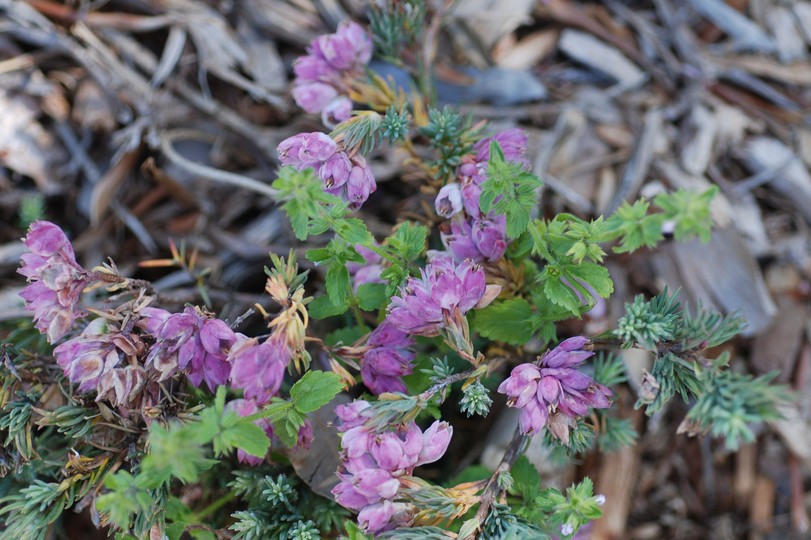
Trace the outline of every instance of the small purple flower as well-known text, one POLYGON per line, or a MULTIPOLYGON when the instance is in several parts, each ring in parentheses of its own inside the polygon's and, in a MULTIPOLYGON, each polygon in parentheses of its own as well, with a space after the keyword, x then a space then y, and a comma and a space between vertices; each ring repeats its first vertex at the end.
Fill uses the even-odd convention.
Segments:
POLYGON ((360 361, 361 367, 361 374, 364 384, 376 395, 386 392, 406 392, 406 387, 400 377, 410 374, 413 368, 411 363, 416 355, 414 351, 410 349, 414 342, 407 334, 397 329, 388 322, 384 322, 371 333, 368 343, 369 349, 360 361))
POLYGON ((469 259, 475 262, 497 262, 503 255, 510 240, 506 232, 506 217, 502 214, 489 219, 473 219, 466 221, 454 220, 450 226, 450 234, 442 232, 441 239, 446 248, 456 261, 469 259))
POLYGON ((452 436, 453 428, 446 422, 435 421, 423 434, 423 442, 417 465, 421 465, 434 462, 443 456, 448 446, 452 436))
POLYGON ((320 82, 327 82, 335 77, 336 72, 332 66, 322 57, 311 55, 306 55, 298 58, 295 62, 293 66, 296 77, 296 84, 320 82))
POLYGON ((297 105, 309 113, 318 113, 334 100, 338 97, 338 92, 334 87, 328 84, 320 82, 313 82, 296 85, 292 88, 291 93, 297 105))
POLYGON ((357 210, 368 198, 370 194, 376 190, 376 182, 374 176, 365 159, 360 154, 353 157, 354 166, 350 172, 346 187, 346 192, 343 198, 349 202, 350 209, 357 210))
POLYGON ((357 210, 368 198, 369 194, 376 190, 375 178, 364 157, 357 154, 350 158, 347 154, 339 149, 337 143, 325 133, 314 132, 298 134, 281 142, 277 148, 282 165, 290 165, 300 170, 307 168, 314 168, 322 181, 325 192, 344 198, 352 210, 357 210))
MULTIPOLYGON (((246 399, 236 399, 228 403, 225 408, 227 410, 235 410, 240 417, 247 417, 259 412, 259 406, 254 400, 246 399)), ((237 457, 240 462, 247 463, 253 466, 256 466, 264 462, 264 458, 251 455, 245 452, 242 448, 237 448, 237 457)), ((267 418, 260 418, 252 422, 262 429, 272 441, 274 434, 274 429, 272 424, 267 418)))
POLYGON ((328 128, 333 129, 339 124, 351 118, 353 106, 351 100, 345 96, 338 96, 322 109, 322 123, 328 128))
POLYGON ((451 313, 457 309, 462 317, 481 300, 486 291, 485 277, 482 268, 468 261, 457 263, 448 255, 436 257, 421 273, 421 279, 411 277, 400 292, 400 296, 392 298, 387 319, 398 329, 409 334, 431 336, 438 335, 444 324, 444 313, 451 313))
POLYGON ((283 340, 271 338, 258 345, 256 338, 241 338, 231 349, 228 356, 228 360, 232 366, 230 377, 232 386, 244 389, 245 398, 254 399, 259 403, 265 403, 279 391, 290 359, 290 351, 283 340))
MULTIPOLYGON (((341 421, 337 429, 343 433, 341 443, 341 466, 338 471, 339 483, 332 491, 338 503, 348 508, 360 511, 357 522, 368 532, 377 532, 393 526, 391 522, 394 513, 392 502, 400 488, 400 477, 410 476, 417 465, 436 461, 446 450, 452 431, 446 423, 435 422, 424 434, 414 422, 374 432, 366 423, 372 416, 369 403, 357 400, 353 404, 336 406, 336 413, 341 421)), ((373 337, 375 341, 401 345, 408 339, 395 330, 389 328, 373 337)))
POLYGON ((463 207, 463 203, 459 184, 455 183, 449 183, 441 188, 435 200, 435 209, 438 215, 446 218, 450 218, 461 211, 463 207))
POLYGON ((26 277, 30 284, 19 293, 25 301, 25 308, 34 311, 35 327, 47 335, 49 342, 54 343, 69 333, 76 318, 82 314, 76 310, 83 289, 92 281, 91 275, 76 262, 73 249, 66 235, 57 225, 46 221, 36 221, 31 225, 24 241, 30 252, 21 256, 23 266, 17 271, 26 277))
POLYGON ((385 528, 392 516, 393 512, 393 506, 391 500, 382 500, 384 501, 363 508, 358 515, 358 523, 364 531, 373 532, 380 531, 385 528))
POLYGON ((336 33, 332 34, 319 36, 312 44, 311 55, 323 57, 329 65, 338 71, 356 70, 361 66, 367 64, 371 58, 372 52, 372 42, 368 34, 356 22, 341 23, 336 33))
POLYGON ((105 398, 114 406, 125 406, 137 398, 146 383, 147 375, 144 369, 138 365, 129 365, 123 368, 115 368, 104 373, 99 378, 97 390, 98 394, 96 401, 100 401, 105 398))
POLYGON ((576 368, 595 353, 581 349, 589 342, 585 337, 573 337, 562 342, 555 348, 545 353, 539 360, 540 366, 533 364, 522 364, 513 369, 510 376, 498 387, 498 391, 509 396, 508 405, 522 409, 519 422, 522 433, 529 434, 536 434, 546 425, 550 412, 559 411, 569 417, 581 416, 588 413, 588 408, 606 408, 610 406, 611 391, 588 376, 579 372, 576 368))
POLYGON ((227 381, 232 367, 226 360, 228 351, 236 340, 236 335, 223 321, 209 318, 195 307, 186 307, 183 313, 169 315, 154 334, 157 339, 146 358, 145 365, 151 366, 162 374, 158 380, 163 380, 171 376, 177 369, 186 370, 190 381, 196 388, 204 380, 212 391, 227 381))
POLYGON ((89 333, 87 331, 57 346, 54 350, 57 362, 62 368, 71 382, 79 384, 78 392, 86 392, 95 390, 101 377, 121 363, 121 352, 112 341, 110 334, 89 333))

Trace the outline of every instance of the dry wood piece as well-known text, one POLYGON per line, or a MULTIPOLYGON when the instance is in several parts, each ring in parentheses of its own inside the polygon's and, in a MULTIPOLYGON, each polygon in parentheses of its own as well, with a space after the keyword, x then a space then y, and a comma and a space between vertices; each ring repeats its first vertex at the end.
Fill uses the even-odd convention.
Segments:
POLYGON ((647 79, 647 75, 637 67, 620 52, 606 43, 587 33, 576 30, 567 29, 562 32, 558 45, 561 51, 576 60, 599 72, 607 75, 615 80, 623 89, 629 89, 640 85, 647 79))
POLYGON ((758 539, 762 537, 762 533, 767 532, 772 529, 772 522, 774 511, 774 505, 776 493, 776 487, 773 480, 764 476, 759 476, 756 481, 749 509, 749 514, 750 520, 754 528, 750 533, 750 540, 758 539))

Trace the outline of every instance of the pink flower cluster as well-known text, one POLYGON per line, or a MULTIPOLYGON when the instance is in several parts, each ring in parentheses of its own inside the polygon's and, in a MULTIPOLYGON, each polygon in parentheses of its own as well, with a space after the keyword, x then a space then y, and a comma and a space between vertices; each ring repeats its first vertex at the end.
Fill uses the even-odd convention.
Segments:
POLYGON ((469 310, 486 306, 500 292, 500 285, 486 285, 484 272, 481 267, 467 260, 457 263, 449 255, 439 254, 421 272, 421 279, 411 277, 400 291, 400 295, 392 298, 387 319, 394 327, 408 334, 431 336, 438 335, 445 324, 445 315, 453 315, 457 309, 460 316, 464 316, 469 310))
POLYGON ((325 191, 339 197, 348 202, 351 209, 356 210, 367 200, 370 194, 376 190, 375 178, 364 157, 356 153, 351 157, 344 151, 340 149, 337 143, 326 134, 319 132, 300 133, 281 142, 277 148, 282 165, 290 165, 299 170, 314 168, 322 182, 325 191))
POLYGON ((606 408, 610 406, 610 397, 614 395, 610 390, 576 369, 581 364, 595 353, 582 349, 589 341, 584 337, 574 337, 561 342, 558 346, 544 354, 539 360, 540 366, 532 363, 521 364, 513 369, 509 377, 503 381, 497 392, 508 395, 508 406, 520 408, 519 426, 522 433, 533 435, 539 433, 546 424, 551 412, 559 411, 569 417, 586 415, 589 408, 606 408))
POLYGON ((414 344, 414 340, 405 333, 394 327, 390 322, 385 321, 372 332, 367 343, 368 349, 360 361, 362 381, 376 395, 386 392, 406 392, 406 386, 400 377, 410 374, 413 369, 412 362, 417 354, 410 348, 414 344))
POLYGON ((147 382, 147 373, 137 362, 138 355, 144 351, 144 345, 136 335, 128 335, 115 328, 108 327, 103 319, 96 319, 79 335, 61 344, 54 349, 57 362, 71 381, 79 384, 78 392, 97 391, 96 402, 106 398, 115 406, 126 405, 135 400, 147 382))
POLYGON ((273 336, 259 345, 257 338, 241 337, 230 349, 227 359, 231 366, 231 383, 233 387, 244 389, 244 397, 255 400, 260 404, 267 403, 280 389, 290 358, 290 350, 280 338, 273 336))
POLYGON ((31 253, 22 254, 23 265, 17 272, 25 276, 30 284, 19 293, 25 301, 25 308, 34 311, 35 325, 42 333, 46 333, 49 341, 54 343, 69 333, 77 317, 81 315, 77 307, 82 290, 94 280, 91 274, 81 267, 76 261, 73 249, 64 232, 55 224, 45 221, 37 221, 32 224, 24 241, 31 253))
POLYGON ((351 117, 352 103, 346 95, 346 79, 361 74, 363 68, 372 57, 372 40, 357 22, 341 23, 336 33, 320 36, 313 41, 307 50, 308 54, 297 59, 293 67, 296 75, 292 94, 297 104, 308 113, 321 113, 323 123, 331 129, 351 117))
POLYGON ((190 381, 196 388, 204 379, 210 390, 215 391, 218 386, 227 383, 231 370, 231 366, 226 358, 231 346, 237 341, 237 336, 225 322, 207 316, 195 307, 186 307, 182 313, 173 314, 159 308, 147 308, 143 310, 148 319, 147 326, 156 340, 145 361, 145 366, 151 366, 161 374, 158 380, 163 380, 174 374, 177 369, 185 370, 190 381))
POLYGON ((457 260, 470 259, 476 262, 495 262, 503 256, 509 241, 506 231, 506 219, 504 215, 497 215, 493 212, 483 216, 479 206, 481 191, 481 184, 487 179, 487 164, 490 157, 490 143, 494 140, 498 142, 507 160, 519 163, 529 170, 529 162, 524 156, 528 140, 522 129, 511 129, 480 140, 474 146, 475 155, 465 157, 457 170, 458 183, 448 184, 441 189, 435 201, 436 214, 452 219, 449 228, 442 232, 441 237, 444 246, 457 260))
POLYGON ((341 467, 338 472, 340 482, 332 491, 338 503, 347 508, 359 511, 358 523, 365 531, 376 532, 392 528, 398 524, 393 501, 400 487, 400 477, 410 476, 416 466, 436 461, 445 453, 452 435, 452 427, 444 422, 435 421, 424 433, 413 421, 382 432, 372 431, 365 423, 371 416, 368 402, 360 400, 348 405, 340 405, 335 410, 341 422, 338 428, 342 435, 341 467))

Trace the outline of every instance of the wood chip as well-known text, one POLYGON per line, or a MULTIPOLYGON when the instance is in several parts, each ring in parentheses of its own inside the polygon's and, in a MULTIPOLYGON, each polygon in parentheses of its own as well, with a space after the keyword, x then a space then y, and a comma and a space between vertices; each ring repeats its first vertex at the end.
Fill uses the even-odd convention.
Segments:
POLYGON ((532 68, 552 53, 558 41, 560 32, 556 29, 552 29, 535 32, 517 41, 512 33, 498 42, 492 53, 493 60, 500 67, 515 70, 523 70, 532 68))
POLYGON ((806 52, 806 46, 802 36, 795 23, 794 17, 789 9, 785 7, 775 6, 766 15, 767 22, 775 41, 777 49, 778 57, 782 63, 787 64, 803 58, 806 52))
POLYGON ((700 105, 691 110, 690 123, 693 133, 689 140, 682 150, 681 155, 681 164, 688 173, 698 176, 704 173, 713 154, 713 145, 717 130, 717 125, 715 117, 707 107, 700 105))
POLYGON ((753 21, 720 0, 687 0, 692 8, 730 36, 740 48, 768 52, 775 51, 775 45, 771 38, 753 21))
POLYGON ((804 305, 785 295, 781 295, 776 297, 778 309, 771 324, 756 336, 753 345, 751 356, 751 363, 758 373, 763 374, 776 370, 780 372, 775 381, 784 384, 790 381, 800 349, 808 320, 808 314, 804 305))
POLYGON ((750 139, 743 150, 743 159, 752 171, 758 173, 768 171, 774 171, 774 177, 769 183, 774 190, 782 195, 807 221, 811 224, 811 175, 801 161, 794 152, 777 139, 766 137, 755 137, 750 139))
POLYGON ((634 64, 624 55, 612 46, 587 33, 576 30, 567 29, 562 32, 558 45, 561 51, 575 60, 586 65, 591 68, 612 78, 624 89, 630 89, 642 84, 647 79, 647 75, 634 64))

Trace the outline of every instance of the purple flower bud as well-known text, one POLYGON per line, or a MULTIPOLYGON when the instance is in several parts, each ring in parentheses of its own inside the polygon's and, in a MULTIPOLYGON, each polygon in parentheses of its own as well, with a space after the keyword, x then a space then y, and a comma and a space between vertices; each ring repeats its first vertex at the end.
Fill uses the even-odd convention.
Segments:
POLYGON ((313 82, 311 83, 303 83, 292 88, 291 93, 297 105, 309 113, 319 113, 332 101, 338 96, 338 91, 332 86, 328 84, 320 82, 313 82))
POLYGON ((228 360, 232 365, 230 377, 232 386, 244 389, 245 398, 255 399, 258 403, 265 403, 278 392, 283 380, 284 374, 290 359, 290 351, 282 339, 269 339, 258 345, 256 338, 243 338, 233 345, 228 355, 228 360))
POLYGON ((472 218, 478 218, 482 216, 479 204, 481 193, 481 186, 473 182, 469 182, 463 184, 460 190, 463 204, 465 210, 472 218))
POLYGON ((472 235, 471 224, 467 221, 461 221, 453 220, 450 226, 450 235, 442 231, 440 235, 442 243, 455 260, 460 262, 466 259, 476 262, 483 262, 484 258, 474 242, 472 235))
POLYGON ((377 434, 377 435, 371 438, 368 448, 370 453, 378 464, 380 468, 391 471, 406 467, 403 463, 405 456, 405 452, 402 441, 392 432, 377 434))
POLYGON ((363 530, 372 533, 379 531, 387 525, 393 514, 393 507, 391 501, 385 500, 379 503, 365 507, 358 515, 358 523, 363 530))
POLYGON ((304 137, 299 151, 299 158, 304 164, 317 163, 322 163, 328 160, 334 154, 339 150, 336 142, 327 134, 320 132, 310 132, 304 137))
POLYGON ((351 481, 352 477, 349 476, 334 487, 331 492, 335 497, 336 502, 345 507, 354 510, 360 510, 368 505, 367 497, 357 491, 351 481))
POLYGON ((489 220, 475 220, 472 229, 473 240, 478 250, 484 259, 491 262, 496 262, 503 256, 508 242, 508 238, 506 232, 506 220, 505 216, 498 216, 503 219, 489 220))
POLYGON ((361 360, 361 375, 365 385, 376 395, 386 392, 406 392, 406 387, 400 377, 410 374, 413 370, 411 363, 415 357, 415 352, 408 348, 413 345, 413 339, 387 322, 383 322, 370 336, 368 346, 373 347, 366 352, 361 360))
POLYGON ((340 151, 334 154, 326 160, 320 168, 318 173, 326 188, 338 188, 344 185, 349 178, 353 165, 349 158, 345 152, 340 151))
POLYGON ((372 48, 372 40, 358 23, 350 22, 341 24, 335 34, 325 35, 320 36, 312 45, 313 52, 319 54, 335 69, 340 71, 357 69, 360 65, 367 64, 371 58, 372 48))
POLYGON ((449 183, 441 188, 435 200, 435 209, 438 215, 449 218, 458 213, 462 210, 463 206, 462 198, 459 184, 455 183, 449 183))
POLYGON ((389 471, 377 468, 360 470, 353 478, 353 482, 357 491, 367 497, 370 501, 382 499, 390 499, 394 497, 399 489, 400 483, 389 471))
POLYGON ((347 96, 338 96, 329 103, 322 111, 322 123, 330 129, 334 129, 339 124, 350 119, 352 115, 352 102, 347 96))
POLYGON ((368 417, 365 411, 370 407, 369 403, 363 400, 356 400, 349 404, 336 406, 335 413, 341 421, 338 427, 339 431, 346 431, 355 427, 361 426, 365 422, 368 417))
POLYGON ((305 141, 310 135, 309 133, 299 133, 282 141, 277 147, 277 151, 282 165, 291 165, 297 168, 301 168, 302 162, 300 155, 301 148, 305 141))
POLYGON ((305 55, 297 59, 293 65, 298 84, 304 83, 325 82, 335 78, 337 74, 333 67, 321 57, 313 55, 305 55))
POLYGON ((354 160, 356 164, 350 172, 346 188, 346 195, 345 199, 350 203, 350 209, 357 210, 367 200, 370 194, 376 190, 376 182, 373 174, 362 156, 355 156, 354 160))
POLYGON ((423 434, 423 447, 419 455, 417 465, 431 463, 442 457, 447 449, 453 433, 453 428, 446 422, 435 421, 423 434))

